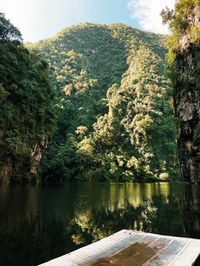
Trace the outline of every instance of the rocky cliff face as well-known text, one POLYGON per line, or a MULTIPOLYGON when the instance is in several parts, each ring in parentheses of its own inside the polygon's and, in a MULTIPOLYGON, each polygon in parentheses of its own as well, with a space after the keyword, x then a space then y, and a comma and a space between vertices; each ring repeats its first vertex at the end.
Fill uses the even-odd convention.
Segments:
POLYGON ((18 153, 14 158, 6 156, 6 160, 2 161, 0 165, 0 183, 6 184, 18 182, 19 183, 36 182, 38 173, 37 172, 38 167, 42 158, 42 155, 48 144, 48 141, 41 141, 41 142, 34 145, 34 147, 28 147, 28 143, 26 149, 26 154, 27 155, 18 153))
MULTIPOLYGON (((196 182, 200 182, 200 77, 200 45, 198 41, 191 43, 191 36, 185 31, 179 42, 180 52, 176 57, 175 64, 175 86, 174 97, 175 115, 177 119, 178 139, 178 154, 182 178, 189 181, 196 182)), ((187 18, 192 26, 196 28, 200 27, 199 9, 196 8, 192 14, 187 18)))
POLYGON ((32 159, 30 174, 32 175, 35 176, 37 175, 37 170, 42 158, 43 151, 47 148, 48 144, 48 143, 47 139, 46 141, 41 141, 41 143, 40 144, 36 144, 33 150, 32 151, 32 155, 31 153, 32 159))

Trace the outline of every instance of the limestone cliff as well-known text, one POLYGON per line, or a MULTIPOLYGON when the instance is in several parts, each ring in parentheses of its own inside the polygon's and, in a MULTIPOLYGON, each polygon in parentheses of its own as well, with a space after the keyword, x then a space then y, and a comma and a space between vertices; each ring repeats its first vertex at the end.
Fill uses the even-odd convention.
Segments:
MULTIPOLYGON (((18 182, 22 183, 32 182, 36 182, 38 173, 37 172, 38 167, 42 158, 42 155, 48 144, 48 141, 40 141, 42 142, 36 144, 31 148, 27 143, 26 150, 26 157, 25 154, 23 156, 19 154, 14 157, 16 158, 8 157, 10 156, 4 157, 7 159, 1 161, 0 168, 0 183, 6 184, 18 182)), ((16 153, 17 155, 17 150, 16 153)))
POLYGON ((189 181, 194 182, 200 181, 200 41, 200 36, 193 36, 190 34, 198 33, 200 26, 200 9, 197 5, 184 19, 187 20, 188 26, 182 33, 179 39, 179 51, 176 55, 174 63, 174 99, 175 115, 177 119, 177 125, 178 137, 177 141, 178 145, 178 154, 181 173, 182 178, 189 181))

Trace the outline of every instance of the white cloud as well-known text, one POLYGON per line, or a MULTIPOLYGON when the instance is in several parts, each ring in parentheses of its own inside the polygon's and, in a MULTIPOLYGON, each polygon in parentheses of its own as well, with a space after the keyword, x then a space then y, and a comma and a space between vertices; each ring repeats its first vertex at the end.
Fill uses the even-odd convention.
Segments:
POLYGON ((167 25, 162 25, 162 20, 160 14, 163 8, 168 7, 172 9, 174 7, 175 1, 176 0, 128 0, 128 7, 131 12, 132 16, 132 18, 137 20, 141 28, 147 31, 151 31, 151 32, 167 34, 168 33, 168 29, 167 25))

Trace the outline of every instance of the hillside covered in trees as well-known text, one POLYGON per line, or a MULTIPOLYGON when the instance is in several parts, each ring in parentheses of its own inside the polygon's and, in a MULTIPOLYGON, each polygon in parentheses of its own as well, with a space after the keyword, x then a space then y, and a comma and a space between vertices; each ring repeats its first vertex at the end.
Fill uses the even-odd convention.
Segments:
POLYGON ((55 115, 55 94, 49 82, 48 67, 47 63, 34 53, 31 53, 23 46, 21 33, 5 18, 4 14, 0 13, 0 182, 6 183, 11 182, 27 182, 34 181, 37 176, 37 169, 41 159, 42 153, 50 140, 56 124, 55 115))
POLYGON ((166 74, 165 58, 166 54, 165 41, 165 36, 144 32, 122 24, 102 25, 83 23, 63 30, 54 37, 35 44, 27 44, 28 48, 41 56, 49 65, 51 73, 51 82, 57 94, 58 118, 56 132, 43 158, 39 171, 43 181, 49 182, 83 180, 98 181, 131 181, 151 178, 176 179, 176 134, 172 110, 172 89, 166 74))

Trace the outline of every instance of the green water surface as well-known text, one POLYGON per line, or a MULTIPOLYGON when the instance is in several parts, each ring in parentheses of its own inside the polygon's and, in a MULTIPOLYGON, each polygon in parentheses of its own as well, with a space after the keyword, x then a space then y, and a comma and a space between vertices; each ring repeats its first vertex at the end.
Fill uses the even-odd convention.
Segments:
POLYGON ((36 265, 62 255, 105 237, 110 235, 122 229, 133 229, 148 232, 178 236, 186 236, 200 239, 200 185, 195 185, 171 183, 116 184, 93 183, 72 183, 72 184, 45 186, 24 186, 0 187, 0 266, 23 266, 36 265))

